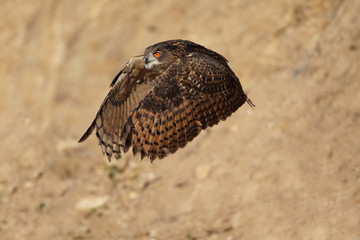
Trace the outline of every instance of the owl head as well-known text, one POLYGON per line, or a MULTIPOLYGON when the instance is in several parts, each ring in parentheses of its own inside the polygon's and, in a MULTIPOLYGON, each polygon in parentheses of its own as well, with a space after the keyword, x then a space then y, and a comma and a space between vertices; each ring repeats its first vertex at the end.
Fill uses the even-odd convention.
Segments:
POLYGON ((144 55, 144 62, 146 69, 150 70, 157 70, 161 72, 165 70, 180 57, 179 54, 179 50, 172 47, 172 44, 167 41, 166 42, 162 42, 151 46, 147 48, 146 49, 144 55))
POLYGON ((176 39, 178 40, 170 40, 158 43, 149 47, 145 49, 144 58, 144 62, 146 69, 158 70, 158 71, 162 72, 165 70, 173 63, 178 59, 189 55, 192 53, 199 53, 207 55, 220 61, 221 62, 226 64, 227 60, 224 57, 217 53, 200 45, 187 40, 176 39))

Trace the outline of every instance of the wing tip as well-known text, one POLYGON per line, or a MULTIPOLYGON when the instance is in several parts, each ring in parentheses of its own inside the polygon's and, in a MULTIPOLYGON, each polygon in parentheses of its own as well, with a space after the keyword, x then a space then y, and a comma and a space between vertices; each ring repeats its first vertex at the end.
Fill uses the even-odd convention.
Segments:
POLYGON ((95 127, 94 121, 87 130, 79 140, 78 143, 80 143, 86 140, 92 133, 95 127))

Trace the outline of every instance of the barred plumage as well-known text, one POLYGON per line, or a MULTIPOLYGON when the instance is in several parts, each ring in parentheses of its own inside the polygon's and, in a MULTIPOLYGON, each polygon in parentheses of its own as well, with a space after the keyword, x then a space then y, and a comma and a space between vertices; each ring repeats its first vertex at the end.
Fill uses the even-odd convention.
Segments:
POLYGON ((111 83, 111 89, 101 106, 94 120, 79 142, 84 141, 96 127, 96 133, 103 152, 111 160, 112 154, 117 159, 132 147, 134 155, 140 152, 141 158, 149 157, 151 161, 157 158, 163 158, 170 153, 174 153, 178 148, 182 148, 199 134, 201 130, 214 125, 228 117, 247 101, 252 107, 253 104, 244 92, 238 79, 228 65, 226 59, 217 53, 202 46, 185 40, 171 40, 156 44, 147 48, 144 55, 131 58, 111 83))

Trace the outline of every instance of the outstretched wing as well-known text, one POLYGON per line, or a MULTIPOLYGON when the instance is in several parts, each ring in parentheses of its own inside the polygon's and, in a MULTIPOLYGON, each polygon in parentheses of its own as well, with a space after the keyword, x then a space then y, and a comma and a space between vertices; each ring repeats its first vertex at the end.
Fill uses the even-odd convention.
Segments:
POLYGON ((121 157, 121 149, 120 136, 122 129, 130 114, 139 103, 149 92, 152 87, 151 81, 159 74, 148 70, 144 67, 143 56, 139 56, 130 59, 128 63, 124 66, 112 82, 110 86, 112 88, 104 100, 95 118, 89 128, 81 138, 79 142, 86 140, 96 127, 96 134, 99 140, 99 144, 102 148, 103 154, 107 154, 109 161, 113 153, 117 159, 121 157))
POLYGON ((198 135, 202 129, 210 127, 229 116, 248 100, 247 96, 243 91, 240 82, 226 63, 221 63, 203 54, 195 53, 187 57, 179 59, 154 80, 155 86, 133 111, 125 124, 122 132, 120 141, 124 147, 125 153, 132 145, 134 155, 139 152, 141 153, 141 158, 149 156, 151 161, 157 158, 162 158, 184 146, 198 135))

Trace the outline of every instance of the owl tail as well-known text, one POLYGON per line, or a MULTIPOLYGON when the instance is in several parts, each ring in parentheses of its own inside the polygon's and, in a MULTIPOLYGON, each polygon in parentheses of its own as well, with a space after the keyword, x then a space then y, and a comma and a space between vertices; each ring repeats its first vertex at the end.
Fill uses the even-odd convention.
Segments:
POLYGON ((246 101, 250 107, 254 108, 255 106, 255 104, 250 100, 252 99, 247 98, 246 101))

